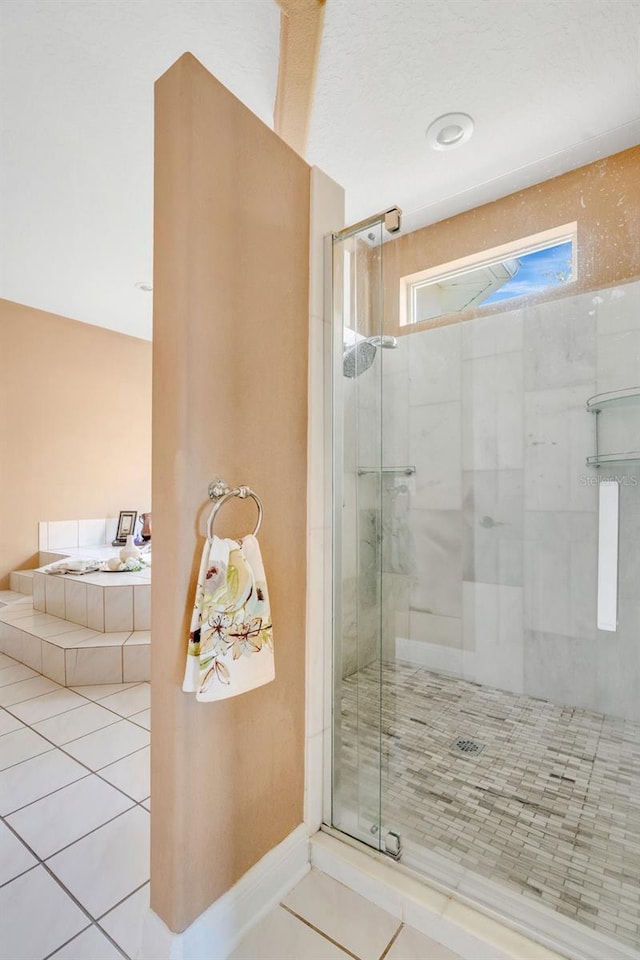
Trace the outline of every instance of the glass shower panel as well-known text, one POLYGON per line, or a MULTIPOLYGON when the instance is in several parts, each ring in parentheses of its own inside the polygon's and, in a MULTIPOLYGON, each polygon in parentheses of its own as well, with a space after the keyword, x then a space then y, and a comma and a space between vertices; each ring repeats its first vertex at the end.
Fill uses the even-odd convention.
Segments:
MULTIPOLYGON (((618 223, 633 220, 619 198, 619 181, 603 164, 593 173, 597 199, 607 183, 616 206, 608 228, 586 218, 577 237, 575 274, 551 272, 554 285, 455 312, 406 323, 406 284, 429 268, 451 237, 451 224, 435 225, 393 238, 367 230, 334 245, 336 339, 334 360, 336 536, 334 758, 333 826, 389 854, 425 877, 509 918, 536 939, 553 928, 572 956, 629 958, 640 944, 640 262, 636 231, 625 236, 618 223)), ((511 232, 511 213, 502 222, 500 200, 494 212, 459 222, 459 250, 467 251, 469 223, 495 222, 511 232)), ((582 188, 570 179, 562 189, 582 219, 582 188)), ((534 213, 540 202, 537 188, 527 199, 534 213)), ((484 225, 475 240, 482 255, 484 225)))
POLYGON ((380 677, 382 630, 382 451, 381 447, 382 387, 382 356, 387 352, 382 346, 382 222, 335 241, 333 246, 334 312, 334 522, 335 526, 334 571, 334 742, 332 823, 336 828, 378 849, 380 843, 381 698, 380 677))

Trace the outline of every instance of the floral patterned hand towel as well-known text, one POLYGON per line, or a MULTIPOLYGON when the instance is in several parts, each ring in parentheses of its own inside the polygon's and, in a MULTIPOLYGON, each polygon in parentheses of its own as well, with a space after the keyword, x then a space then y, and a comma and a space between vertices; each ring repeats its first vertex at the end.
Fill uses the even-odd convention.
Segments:
POLYGON ((240 542, 216 537, 206 541, 202 556, 190 633, 186 668, 183 686, 184 692, 195 692, 198 701, 215 701, 238 695, 272 681, 275 677, 272 628, 267 586, 258 541, 250 534, 240 542))

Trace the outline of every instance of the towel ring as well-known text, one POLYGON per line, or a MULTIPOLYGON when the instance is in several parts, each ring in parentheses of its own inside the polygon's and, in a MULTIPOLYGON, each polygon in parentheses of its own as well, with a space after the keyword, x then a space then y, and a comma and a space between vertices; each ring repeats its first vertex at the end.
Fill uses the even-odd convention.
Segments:
POLYGON ((221 488, 213 483, 210 487, 209 496, 213 499, 217 500, 212 509, 207 522, 207 534, 209 541, 212 537, 212 533, 213 523, 216 515, 223 504, 230 499, 237 496, 241 499, 252 498, 256 503, 258 510, 258 517, 255 528, 253 532, 253 536, 257 535, 261 526, 263 514, 263 508, 261 500, 256 493, 246 486, 242 486, 234 490, 228 490, 220 495, 221 488))

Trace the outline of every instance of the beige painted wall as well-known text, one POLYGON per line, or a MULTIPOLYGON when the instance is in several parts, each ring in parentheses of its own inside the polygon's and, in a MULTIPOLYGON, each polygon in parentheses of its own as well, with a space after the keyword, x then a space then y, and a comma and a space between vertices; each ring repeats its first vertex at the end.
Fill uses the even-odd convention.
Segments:
MULTIPOLYGON (((172 931, 183 929, 303 820, 306 538, 307 387, 310 168, 307 164, 224 88, 188 53, 156 83, 153 468, 154 572, 152 584, 152 706, 153 710, 151 904, 172 931), (208 510, 207 487, 215 476, 256 489, 265 504, 260 539, 270 591, 275 643, 276 681, 232 700, 202 705, 181 690, 196 575, 208 510)), ((250 500, 225 505, 215 532, 237 537, 252 530, 256 509, 250 500)))
POLYGON ((86 519, 118 515, 119 509, 149 510, 151 481, 151 343, 144 341, 0 299, 0 590, 8 587, 8 572, 37 563, 38 520, 86 519))
POLYGON ((511 300, 408 326, 399 326, 400 278, 430 268, 571 222, 577 221, 577 281, 525 299, 528 304, 606 288, 638 277, 637 249, 640 242, 640 150, 638 146, 576 169, 565 174, 435 224, 398 237, 384 246, 385 332, 397 335, 409 334, 429 327, 515 309, 523 301, 511 300))

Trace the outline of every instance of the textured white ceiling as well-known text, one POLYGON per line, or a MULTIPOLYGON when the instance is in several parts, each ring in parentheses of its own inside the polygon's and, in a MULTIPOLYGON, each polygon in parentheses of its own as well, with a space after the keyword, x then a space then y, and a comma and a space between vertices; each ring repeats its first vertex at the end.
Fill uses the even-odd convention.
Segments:
POLYGON ((640 142, 640 73, 639 52, 640 2, 632 0, 328 0, 309 150, 310 159, 347 188, 348 218, 353 222, 395 203, 406 212, 405 227, 434 221, 640 142), (427 125, 445 112, 468 112, 475 120, 475 133, 469 143, 451 152, 435 152, 426 146, 427 125))
POLYGON ((266 122, 271 125, 279 56, 279 11, 273 0, 5 0, 0 0, 1 62, 0 84, 1 124, 0 297, 142 337, 151 336, 151 295, 136 290, 134 283, 152 279, 153 154, 153 82, 187 49, 266 122))
MULTIPOLYGON (((405 228, 437 220, 640 141, 640 91, 638 41, 640 0, 328 0, 308 158, 346 187, 349 221, 396 203, 406 211, 405 228), (426 147, 425 129, 434 118, 447 111, 470 112, 477 126, 470 143, 450 153, 435 153, 426 147)), ((136 290, 133 283, 150 279, 152 259, 153 81, 187 49, 266 122, 271 123, 278 67, 279 10, 274 0, 1 0, 0 11, 2 41, 0 85, 1 156, 0 297, 147 338, 151 331, 151 297, 136 290)))

